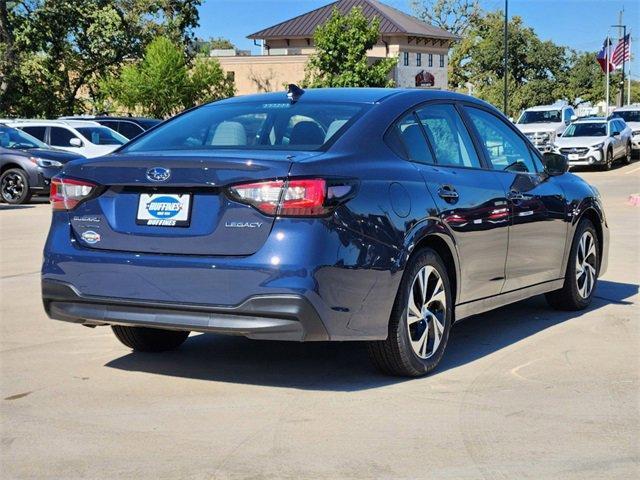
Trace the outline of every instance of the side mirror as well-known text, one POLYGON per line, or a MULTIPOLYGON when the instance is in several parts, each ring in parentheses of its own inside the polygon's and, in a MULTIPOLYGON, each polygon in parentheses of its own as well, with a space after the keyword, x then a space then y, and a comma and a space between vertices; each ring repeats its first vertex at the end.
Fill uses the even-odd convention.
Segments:
POLYGON ((69 140, 69 145, 73 147, 82 147, 83 144, 81 140, 77 138, 74 137, 69 140))
POLYGON ((567 172, 569 168, 569 164, 567 159, 564 155, 550 152, 548 152, 543 154, 543 164, 544 164, 546 173, 551 176, 556 176, 561 175, 567 172))
POLYGON ((557 134, 556 132, 556 137, 562 137, 563 133, 564 132, 558 132, 557 134))
POLYGON ((620 132, 616 131, 613 131, 615 132, 612 132, 611 136, 615 137, 620 136, 620 132))

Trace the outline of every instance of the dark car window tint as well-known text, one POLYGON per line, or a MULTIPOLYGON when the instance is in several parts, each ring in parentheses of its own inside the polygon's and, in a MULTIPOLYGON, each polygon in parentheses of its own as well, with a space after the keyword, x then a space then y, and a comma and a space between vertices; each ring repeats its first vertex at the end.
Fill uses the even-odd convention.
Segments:
POLYGON ((33 126, 31 127, 21 127, 22 130, 41 141, 45 140, 46 127, 39 127, 33 126))
POLYGON ((436 163, 440 165, 481 168, 481 165, 468 132, 456 110, 452 105, 432 105, 417 111, 419 117, 436 156, 436 163))
POLYGON ((119 122, 110 120, 97 120, 97 122, 106 127, 113 129, 114 131, 118 131, 118 126, 119 122))
POLYGON ((535 172, 536 170, 526 142, 518 135, 502 120, 496 116, 486 111, 470 107, 465 107, 478 133, 488 158, 494 169, 521 172, 535 172))
POLYGON ((51 127, 50 134, 50 144, 53 146, 70 147, 70 140, 77 137, 70 131, 64 128, 58 127, 51 127))
POLYGON ((260 149, 317 150, 336 138, 347 129, 351 122, 369 106, 356 104, 301 102, 296 103, 278 101, 276 102, 236 102, 222 105, 212 104, 195 109, 166 122, 156 128, 148 134, 130 143, 124 151, 135 152, 166 150, 192 150, 230 148, 243 150, 260 149))
POLYGON ((389 132, 386 139, 388 143, 394 151, 409 160, 421 163, 430 164, 434 163, 433 158, 421 128, 414 114, 410 113, 397 122, 389 132))
POLYGON ((125 121, 120 122, 119 129, 119 133, 129 139, 136 137, 144 131, 141 127, 131 122, 125 121))

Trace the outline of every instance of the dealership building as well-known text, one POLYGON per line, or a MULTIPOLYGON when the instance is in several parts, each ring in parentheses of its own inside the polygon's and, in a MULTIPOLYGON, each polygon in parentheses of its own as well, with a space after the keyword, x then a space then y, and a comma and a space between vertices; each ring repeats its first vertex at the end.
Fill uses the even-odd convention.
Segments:
POLYGON ((354 7, 360 7, 367 18, 372 19, 377 17, 380 21, 380 40, 368 53, 371 60, 386 57, 397 58, 397 65, 391 74, 398 87, 447 89, 447 74, 448 52, 456 37, 447 31, 429 24, 376 0, 339 0, 332 3, 264 29, 247 36, 261 48, 261 54, 253 55, 249 52, 232 49, 226 50, 212 50, 211 55, 216 57, 227 74, 234 78, 238 95, 281 90, 286 83, 300 83, 304 77, 304 71, 309 55, 314 52, 313 34, 316 28, 328 20, 334 8, 346 15, 354 7))

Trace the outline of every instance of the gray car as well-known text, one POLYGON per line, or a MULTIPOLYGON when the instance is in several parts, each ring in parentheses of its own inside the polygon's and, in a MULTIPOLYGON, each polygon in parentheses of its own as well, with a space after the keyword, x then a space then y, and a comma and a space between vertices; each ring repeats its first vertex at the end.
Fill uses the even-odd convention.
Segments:
POLYGON ((27 203, 34 194, 48 194, 49 192, 51 178, 56 175, 67 162, 86 157, 76 154, 54 149, 23 131, 0 124, 0 197, 4 202, 12 204, 20 204, 27 203))

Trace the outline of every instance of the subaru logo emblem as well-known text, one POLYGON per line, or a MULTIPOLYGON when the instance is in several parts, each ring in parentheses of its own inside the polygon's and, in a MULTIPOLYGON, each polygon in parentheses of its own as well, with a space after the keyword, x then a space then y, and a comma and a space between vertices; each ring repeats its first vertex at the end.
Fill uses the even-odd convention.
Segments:
POLYGON ((155 167, 147 170, 146 177, 151 181, 157 182, 166 181, 170 178, 171 174, 171 170, 166 168, 160 167, 155 167))

